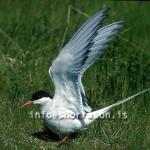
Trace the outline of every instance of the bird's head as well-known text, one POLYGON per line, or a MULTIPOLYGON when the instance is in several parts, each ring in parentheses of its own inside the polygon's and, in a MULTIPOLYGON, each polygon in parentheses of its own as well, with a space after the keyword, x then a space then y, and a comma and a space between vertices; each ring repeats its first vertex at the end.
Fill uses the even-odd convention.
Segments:
POLYGON ((42 105, 46 103, 51 101, 52 99, 53 98, 49 95, 50 94, 44 91, 40 90, 35 92, 32 94, 32 95, 31 99, 26 102, 26 103, 21 106, 21 108, 25 108, 33 104, 37 104, 42 105))

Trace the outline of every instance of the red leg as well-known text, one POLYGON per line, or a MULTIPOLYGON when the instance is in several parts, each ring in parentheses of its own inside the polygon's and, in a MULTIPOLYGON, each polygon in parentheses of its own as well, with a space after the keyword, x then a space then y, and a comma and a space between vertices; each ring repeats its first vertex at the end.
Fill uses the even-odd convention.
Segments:
POLYGON ((70 135, 66 135, 63 139, 58 142, 60 144, 64 144, 69 138, 70 140, 70 135))

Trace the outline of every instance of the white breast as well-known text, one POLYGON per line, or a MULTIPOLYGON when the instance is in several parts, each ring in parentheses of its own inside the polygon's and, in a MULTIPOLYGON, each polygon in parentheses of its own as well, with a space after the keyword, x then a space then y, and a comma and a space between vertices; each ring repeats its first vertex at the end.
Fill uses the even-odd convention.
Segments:
POLYGON ((46 125, 47 125, 49 129, 53 131, 55 133, 59 135, 63 135, 73 133, 84 129, 85 127, 85 126, 82 121, 81 121, 77 119, 59 119, 51 118, 53 119, 45 118, 46 125))

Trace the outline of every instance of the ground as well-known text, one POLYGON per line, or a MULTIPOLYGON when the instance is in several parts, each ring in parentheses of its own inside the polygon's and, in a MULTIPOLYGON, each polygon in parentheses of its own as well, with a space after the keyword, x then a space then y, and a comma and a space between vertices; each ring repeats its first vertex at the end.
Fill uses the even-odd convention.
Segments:
POLYGON ((60 146, 53 142, 41 139, 33 135, 34 133, 42 131, 43 125, 42 120, 31 116, 31 113, 37 111, 37 107, 32 107, 23 111, 19 106, 28 100, 33 92, 39 89, 45 90, 52 94, 54 93, 54 86, 49 76, 48 71, 50 65, 61 49, 68 41, 75 32, 87 18, 103 8, 110 8, 109 15, 104 24, 108 24, 120 20, 125 20, 125 25, 116 38, 112 42, 107 50, 101 57, 84 75, 82 79, 89 102, 93 109, 96 110, 109 105, 123 98, 131 95, 150 87, 150 51, 149 46, 150 36, 150 21, 149 17, 150 9, 150 2, 144 2, 111 1, 87 0, 67 0, 62 1, 60 0, 51 1, 45 0, 20 0, 1 0, 0 3, 0 89, 0 141, 1 149, 24 149, 43 149, 80 149, 108 149, 120 150, 125 149, 149 149, 150 145, 150 121, 149 117, 150 111, 150 94, 146 93, 130 101, 115 108, 110 111, 110 117, 106 117, 99 119, 94 123, 80 136, 60 146))

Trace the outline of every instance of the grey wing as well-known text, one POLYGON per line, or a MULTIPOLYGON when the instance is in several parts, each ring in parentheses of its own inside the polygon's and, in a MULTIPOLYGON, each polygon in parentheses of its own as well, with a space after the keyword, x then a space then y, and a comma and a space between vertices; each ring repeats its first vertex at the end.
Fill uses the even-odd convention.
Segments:
POLYGON ((105 18, 107 13, 107 10, 102 10, 85 22, 81 27, 75 34, 68 43, 62 50, 58 56, 54 61, 51 67, 50 72, 51 75, 55 85, 55 103, 59 106, 66 107, 71 109, 75 112, 80 112, 80 113, 84 111, 83 104, 87 103, 85 97, 84 89, 82 85, 81 78, 82 75, 87 68, 97 60, 107 46, 109 42, 112 38, 112 36, 116 34, 118 30, 122 27, 123 23, 121 21, 102 27, 102 22, 105 18), (60 101, 60 97, 64 97, 62 101, 60 101))
POLYGON ((79 85, 82 99, 83 107, 84 111, 87 112, 91 112, 92 110, 92 108, 88 105, 87 100, 87 96, 86 98, 85 93, 83 85, 81 80, 81 76, 79 79, 79 85))

